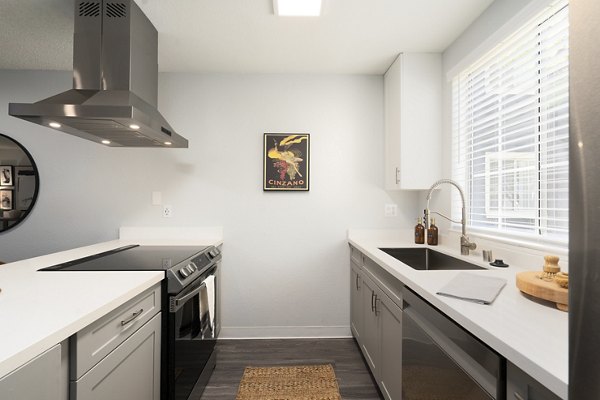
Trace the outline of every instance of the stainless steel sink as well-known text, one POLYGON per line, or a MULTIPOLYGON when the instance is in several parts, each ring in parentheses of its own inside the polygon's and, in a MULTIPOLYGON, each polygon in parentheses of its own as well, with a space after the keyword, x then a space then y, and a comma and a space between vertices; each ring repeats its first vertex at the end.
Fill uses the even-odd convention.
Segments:
POLYGON ((416 270, 484 270, 485 268, 479 266, 447 255, 428 248, 379 248, 379 249, 416 270))

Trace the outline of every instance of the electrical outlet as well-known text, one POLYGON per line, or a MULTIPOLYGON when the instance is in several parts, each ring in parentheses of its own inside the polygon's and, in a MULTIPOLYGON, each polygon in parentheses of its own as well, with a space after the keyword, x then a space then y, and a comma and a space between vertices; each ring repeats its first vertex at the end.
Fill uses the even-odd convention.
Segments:
POLYGON ((384 213, 385 216, 388 217, 396 217, 397 215, 397 205, 395 204, 385 204, 384 213))
POLYGON ((163 208, 163 217, 166 218, 171 218, 173 213, 173 209, 171 205, 164 205, 163 208))

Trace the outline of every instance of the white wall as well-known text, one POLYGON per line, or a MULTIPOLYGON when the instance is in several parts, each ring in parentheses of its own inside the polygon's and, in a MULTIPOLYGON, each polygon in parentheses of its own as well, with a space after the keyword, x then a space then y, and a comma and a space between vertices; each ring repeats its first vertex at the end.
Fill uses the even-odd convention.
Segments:
MULTIPOLYGON (((320 336, 349 334, 349 287, 348 248, 345 240, 347 227, 411 227, 418 208, 415 193, 388 193, 383 190, 383 78, 376 76, 199 75, 171 73, 160 75, 159 108, 172 125, 190 141, 190 149, 129 149, 109 148, 0 114, 0 132, 13 136, 30 150, 41 172, 40 198, 29 218, 16 229, 0 234, 0 258, 8 261, 115 238, 119 226, 224 226, 225 238, 223 273, 223 323, 226 336, 320 336), (311 180, 309 193, 266 193, 262 191, 262 136, 264 132, 307 132, 311 134, 311 180), (163 203, 173 205, 174 218, 162 219, 160 207, 151 205, 151 191, 163 191, 163 203), (399 203, 399 217, 383 218, 383 207, 386 202, 399 203)), ((35 101, 70 87, 70 73, 0 71, 0 108, 6 110, 8 101, 35 101)))

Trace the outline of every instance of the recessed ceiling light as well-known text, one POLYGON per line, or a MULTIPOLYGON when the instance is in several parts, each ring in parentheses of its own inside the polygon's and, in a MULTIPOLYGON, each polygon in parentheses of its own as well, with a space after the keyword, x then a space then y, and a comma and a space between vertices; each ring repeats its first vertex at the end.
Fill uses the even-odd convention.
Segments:
POLYGON ((102 144, 106 144, 107 145, 111 143, 111 141, 107 140, 102 140, 101 142, 102 144))
POLYGON ((165 142, 164 143, 164 144, 170 146, 168 145, 172 145, 172 143, 167 141, 165 142))
POLYGON ((57 129, 61 127, 61 124, 56 122, 51 122, 50 121, 49 126, 53 128, 57 128, 57 129))
POLYGON ((136 124, 130 124, 129 127, 134 130, 136 130, 140 129, 140 126, 136 124))
POLYGON ((320 16, 322 8, 322 0, 273 0, 275 15, 282 16, 320 16))

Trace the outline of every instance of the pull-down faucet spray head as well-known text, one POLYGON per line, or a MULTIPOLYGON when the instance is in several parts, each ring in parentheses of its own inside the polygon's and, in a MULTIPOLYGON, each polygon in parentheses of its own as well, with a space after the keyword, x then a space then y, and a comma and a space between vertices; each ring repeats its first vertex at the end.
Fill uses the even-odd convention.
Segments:
POLYGON ((442 179, 435 182, 430 188, 426 197, 427 203, 425 211, 424 209, 425 223, 425 228, 429 229, 429 217, 432 212, 429 209, 429 204, 434 189, 443 184, 450 184, 458 189, 461 199, 461 221, 456 221, 441 213, 437 212, 433 212, 450 221, 461 224, 461 255, 468 255, 470 250, 474 250, 476 248, 476 244, 471 242, 470 241, 466 234, 466 205, 464 193, 462 189, 458 183, 449 179, 442 179))

